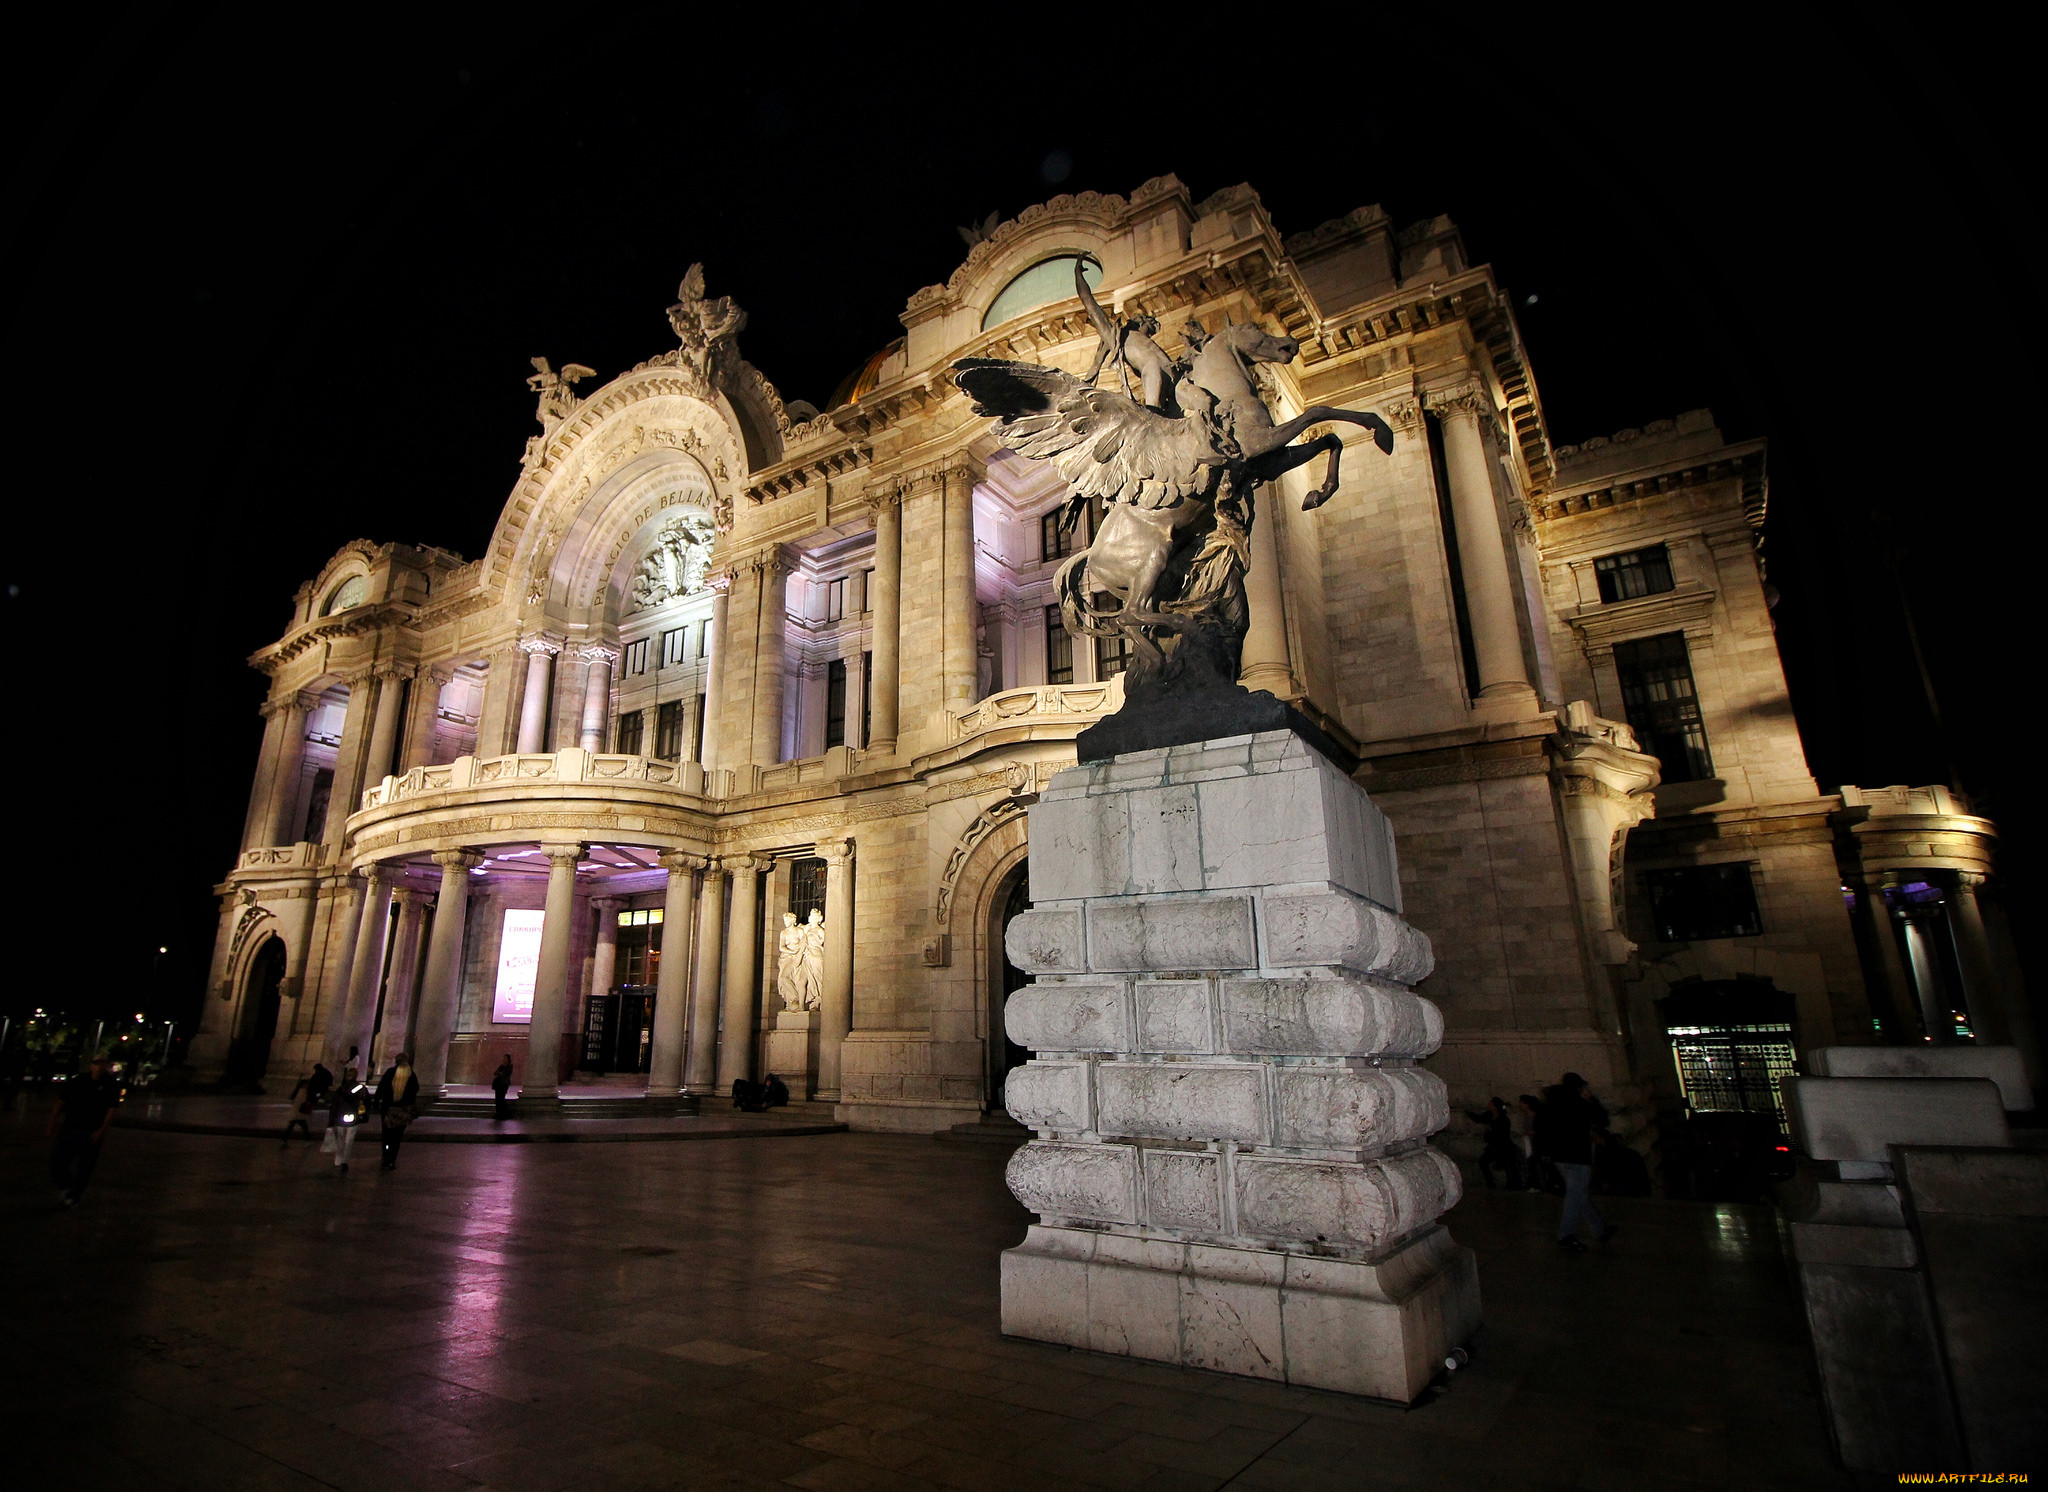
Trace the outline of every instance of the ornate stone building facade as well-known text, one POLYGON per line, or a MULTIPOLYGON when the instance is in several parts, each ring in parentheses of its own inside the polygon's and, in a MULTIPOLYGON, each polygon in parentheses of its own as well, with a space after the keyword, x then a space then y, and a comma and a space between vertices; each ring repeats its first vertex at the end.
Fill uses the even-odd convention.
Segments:
POLYGON ((1005 1071, 1003 925, 1027 903, 1027 807, 1121 690, 1114 645, 1067 637, 1050 608, 1053 571, 1087 531, 1061 536, 1057 474, 999 451, 948 375, 961 355, 1029 357, 1081 371, 1096 347, 1072 283, 1078 258, 1118 313, 1151 312, 1170 351, 1188 322, 1258 321, 1301 342, 1297 363, 1260 370, 1276 415, 1319 403, 1379 411, 1397 433, 1391 458, 1351 426, 1338 496, 1304 514, 1305 471, 1276 487, 1253 532, 1243 682, 1292 700, 1364 760, 1357 776, 1396 828, 1408 918, 1433 938, 1447 1039, 1435 1063, 1460 1101, 1528 1090, 1572 1067, 1618 1098, 1631 1123, 1728 1098, 1709 1089, 1732 1059, 1737 1098, 1807 1045, 1951 1035, 1958 1009, 1983 1032, 2031 1041, 1996 924, 1977 905, 1994 831, 1943 789, 1819 792, 1791 716, 1758 554, 1767 490, 1762 442, 1726 443, 1704 411, 1577 447, 1553 444, 1509 301, 1445 217, 1398 228, 1378 207, 1284 238, 1248 186, 1196 202, 1169 176, 1123 196, 1060 196, 994 229, 947 281, 910 296, 900 337, 849 378, 826 411, 785 402, 735 345, 745 317, 692 273, 669 317, 680 345, 580 395, 590 370, 535 362, 540 426, 484 556, 351 542, 297 593, 291 626, 250 661, 272 681, 240 860, 227 877, 206 1018, 192 1060, 249 1075, 362 1046, 378 1063, 409 1046, 427 1087, 481 1081, 506 1051, 534 1098, 588 1073, 645 1074, 650 1097, 699 1094, 771 1068, 862 1127, 936 1130, 997 1107, 1005 1071), (780 980, 786 917, 822 925, 822 968, 780 980))

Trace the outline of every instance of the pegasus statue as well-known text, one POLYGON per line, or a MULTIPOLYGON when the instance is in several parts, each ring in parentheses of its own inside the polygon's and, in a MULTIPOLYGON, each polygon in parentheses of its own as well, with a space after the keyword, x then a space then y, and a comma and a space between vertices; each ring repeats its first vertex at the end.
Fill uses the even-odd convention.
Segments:
POLYGON ((1156 344, 1157 320, 1141 316, 1119 327, 1096 301, 1076 261, 1075 284, 1101 344, 1086 378, 1038 363, 966 357, 953 363, 954 378, 1003 445, 1026 457, 1053 461, 1071 487, 1062 526, 1071 528, 1083 507, 1099 504, 1102 515, 1089 545, 1066 561, 1054 581, 1064 623, 1075 635, 1129 637, 1133 648, 1126 683, 1127 710, 1170 693, 1187 696, 1235 691, 1248 615, 1243 589, 1257 489, 1322 454, 1329 456, 1322 483, 1302 502, 1304 512, 1320 506, 1337 492, 1342 443, 1334 433, 1294 445, 1307 428, 1328 421, 1365 426, 1383 454, 1391 454, 1394 434, 1379 414, 1317 405, 1278 425, 1258 393, 1253 364, 1290 364, 1299 352, 1297 341, 1230 320, 1213 335, 1197 320, 1187 324, 1185 356, 1174 361, 1156 344), (1104 366, 1117 370, 1118 388, 1095 386, 1104 366))

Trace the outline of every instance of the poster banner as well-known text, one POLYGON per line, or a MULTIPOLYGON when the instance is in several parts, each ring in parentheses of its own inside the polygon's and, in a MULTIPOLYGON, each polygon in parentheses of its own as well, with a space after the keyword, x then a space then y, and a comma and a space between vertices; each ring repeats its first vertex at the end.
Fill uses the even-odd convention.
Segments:
POLYGON ((540 910, 507 910, 504 915, 495 994, 493 1020, 502 1023, 530 1023, 545 912, 540 910))

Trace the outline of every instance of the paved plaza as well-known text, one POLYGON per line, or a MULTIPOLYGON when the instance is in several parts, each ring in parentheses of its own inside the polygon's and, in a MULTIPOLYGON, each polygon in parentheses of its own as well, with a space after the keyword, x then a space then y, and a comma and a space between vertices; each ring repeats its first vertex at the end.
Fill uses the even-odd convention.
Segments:
POLYGON ((1500 1488, 1810 1488, 1860 1485, 1831 1464, 1793 1290, 1768 1209, 1603 1201, 1624 1229, 1607 1249, 1568 1256, 1549 1241, 1557 1203, 1544 1196, 1474 1193, 1446 1221, 1479 1255, 1488 1324, 1472 1365, 1412 1410, 1002 1339, 998 1332, 998 1252, 1022 1238, 1027 1216, 1003 1188, 1001 1147, 849 1132, 679 1144, 419 1145, 380 1175, 371 1135, 345 1178, 309 1145, 116 1128, 84 1204, 59 1211, 44 1178, 40 1115, 0 1117, 0 1252, 9 1294, 4 1412, 10 1481, 16 1487, 270 1489, 863 1488, 1500 1488))

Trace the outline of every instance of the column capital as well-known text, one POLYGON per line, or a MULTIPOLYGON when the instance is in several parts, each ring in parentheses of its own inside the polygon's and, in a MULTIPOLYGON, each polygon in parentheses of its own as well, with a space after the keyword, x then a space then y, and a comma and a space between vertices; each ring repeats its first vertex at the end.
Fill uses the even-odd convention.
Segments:
POLYGON ((622 906, 628 898, 614 895, 604 895, 590 898, 591 905, 601 912, 608 912, 615 911, 622 906))
POLYGON ((794 573, 798 566, 787 554, 783 545, 774 544, 743 561, 745 567, 765 577, 776 573, 787 574, 794 573))
POLYGON ((980 482, 985 474, 985 464, 967 452, 960 451, 941 458, 937 465, 937 473, 944 483, 964 482, 980 482))
POLYGON ((587 847, 581 843, 544 843, 539 846, 541 851, 549 860, 552 866, 558 866, 565 862, 573 868, 583 859, 587 847))
POLYGON ((677 850, 661 851, 658 857, 659 861, 672 875, 679 874, 686 875, 694 871, 705 871, 712 863, 708 856, 677 850))
POLYGON ((1989 877, 1986 873, 1971 871, 1957 871, 1954 876, 1958 888, 1969 890, 1974 894, 1975 889, 1988 883, 1989 877))
POLYGON ((602 662, 606 664, 616 663, 621 655, 621 649, 617 646, 606 643, 584 643, 575 648, 575 655, 589 663, 602 662))
POLYGON ((705 588, 716 596, 721 598, 729 594, 734 578, 733 570, 730 566, 707 572, 704 578, 705 588))
POLYGON ((813 849, 816 856, 825 860, 831 868, 840 868, 851 864, 854 857, 854 841, 850 838, 835 838, 817 841, 813 849))
POLYGON ((458 665, 452 662, 439 662, 422 666, 421 673, 438 688, 443 687, 454 679, 458 670, 458 665))
POLYGON ((424 907, 434 900, 435 892, 423 888, 409 885, 397 887, 394 891, 393 899, 403 907, 424 907))
POLYGON ((485 858, 480 851, 457 849, 434 852, 431 858, 445 872, 467 871, 483 863, 485 858))
POLYGON ((373 892, 380 882, 387 886, 393 885, 402 872, 395 867, 389 867, 375 863, 359 868, 363 879, 365 890, 373 892))
POLYGON ((1491 398, 1482 386, 1472 383, 1453 388, 1429 393, 1425 396, 1427 410, 1444 418, 1466 415, 1491 418, 1497 415, 1491 398))
POLYGON ((772 857, 751 853, 725 856, 720 863, 729 874, 737 876, 750 872, 756 874, 765 873, 772 865, 772 857))
POLYGON ((906 483, 903 478, 894 478, 870 488, 862 499, 863 507, 871 516, 878 517, 886 510, 899 508, 904 499, 906 483))
POLYGON ((376 677, 383 679, 401 680, 412 678, 416 671, 416 665, 402 660, 386 659, 375 664, 373 671, 376 677))
POLYGON ((519 650, 533 656, 544 655, 552 657, 558 655, 562 650, 563 644, 561 639, 545 634, 532 634, 518 639, 516 644, 519 650))

